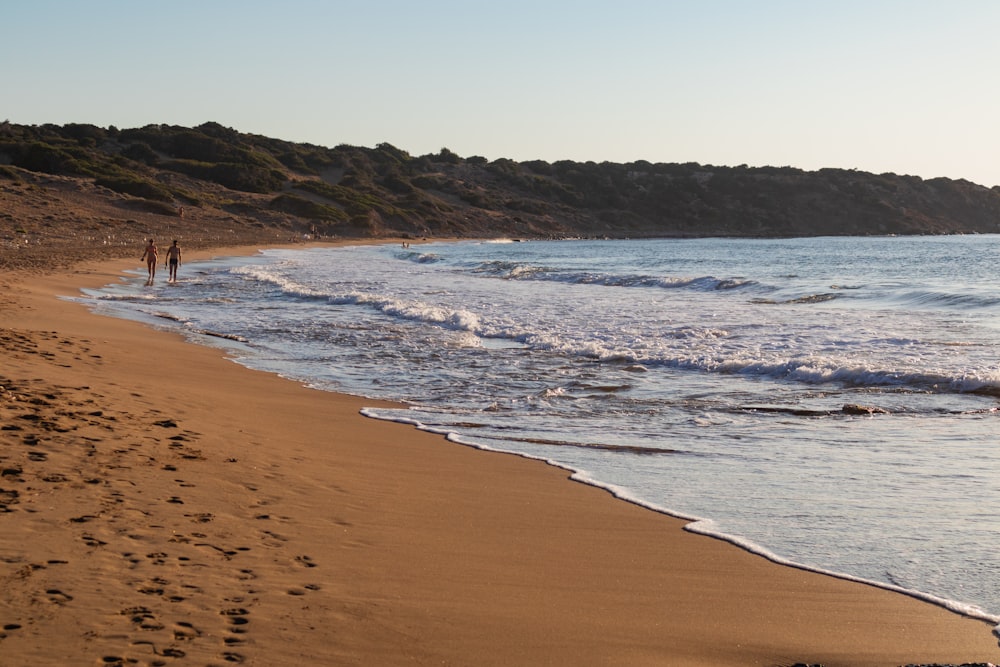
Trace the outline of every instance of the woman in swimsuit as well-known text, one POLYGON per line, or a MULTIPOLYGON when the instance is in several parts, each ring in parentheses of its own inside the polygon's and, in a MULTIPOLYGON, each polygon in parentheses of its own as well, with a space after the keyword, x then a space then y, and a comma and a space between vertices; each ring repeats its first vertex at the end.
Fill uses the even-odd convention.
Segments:
POLYGON ((148 279, 151 283, 155 275, 157 258, 157 250, 153 239, 150 239, 140 260, 146 260, 148 271, 148 279))

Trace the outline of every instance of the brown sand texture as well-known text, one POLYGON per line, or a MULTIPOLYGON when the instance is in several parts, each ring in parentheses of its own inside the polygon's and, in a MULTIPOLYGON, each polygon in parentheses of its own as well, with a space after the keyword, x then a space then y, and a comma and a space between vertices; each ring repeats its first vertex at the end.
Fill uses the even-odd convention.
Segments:
POLYGON ((0 276, 0 666, 37 665, 741 665, 890 665, 1000 661, 1000 650, 989 625, 906 596, 772 563, 723 542, 685 532, 680 521, 613 498, 602 490, 569 481, 566 471, 515 456, 478 451, 402 425, 365 419, 358 410, 375 402, 315 390, 231 363, 221 352, 136 323, 90 314, 83 305, 56 297, 78 295, 80 287, 107 284, 138 263, 118 260, 79 265, 58 273, 0 276))

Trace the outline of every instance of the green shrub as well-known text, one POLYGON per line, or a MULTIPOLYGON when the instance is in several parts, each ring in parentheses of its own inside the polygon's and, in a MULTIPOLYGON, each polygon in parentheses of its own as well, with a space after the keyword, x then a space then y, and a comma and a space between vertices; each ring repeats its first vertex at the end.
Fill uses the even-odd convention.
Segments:
POLYGON ((303 158, 299 153, 292 151, 285 151, 277 156, 277 160, 283 165, 288 168, 298 172, 315 175, 317 170, 307 164, 303 158))
POLYGON ((415 189, 408 179, 398 174, 388 174, 383 179, 383 185, 394 193, 406 195, 412 193, 415 189))
POLYGON ((414 177, 411 181, 412 185, 422 189, 444 189, 447 183, 443 177, 432 175, 422 175, 414 177))
POLYGON ((324 181, 316 180, 306 180, 304 181, 297 181, 294 185, 295 189, 311 193, 338 203, 344 205, 350 204, 351 202, 356 201, 359 195, 357 191, 351 188, 340 185, 332 185, 324 181))
POLYGON ((447 148, 441 148, 439 153, 436 157, 436 161, 451 164, 458 164, 462 161, 460 156, 456 154, 447 148))
POLYGON ((246 192, 265 193, 279 190, 284 184, 286 180, 284 173, 279 170, 234 163, 213 163, 190 160, 174 160, 161 164, 162 168, 169 169, 195 178, 211 181, 232 189, 246 192))
POLYGON ((149 144, 141 141, 131 143, 123 150, 122 154, 130 159, 150 165, 156 164, 159 159, 157 154, 149 144))
POLYGON ((4 178, 15 182, 19 182, 23 180, 20 175, 15 168, 8 165, 0 165, 0 178, 4 178))
POLYGON ((63 126, 61 131, 63 135, 71 138, 83 144, 92 146, 106 137, 106 131, 96 126, 89 124, 77 124, 71 123, 63 126))
POLYGON ((282 171, 265 167, 232 163, 220 163, 211 168, 210 179, 232 189, 249 192, 262 193, 272 192, 281 189, 287 179, 282 171))
POLYGON ((333 222, 345 221, 349 218, 343 211, 335 207, 314 202, 294 195, 283 194, 274 198, 269 204, 272 209, 311 219, 333 222))
POLYGON ((74 158, 66 151, 44 142, 34 142, 23 147, 19 153, 12 161, 15 165, 31 171, 46 173, 63 173, 67 164, 74 158))
POLYGON ((171 204, 160 201, 142 200, 136 205, 140 208, 156 214, 168 216, 178 216, 178 209, 171 204))
POLYGON ((166 202, 172 202, 174 198, 168 190, 154 183, 143 179, 130 177, 102 177, 95 180, 95 184, 117 192, 155 201, 166 202))

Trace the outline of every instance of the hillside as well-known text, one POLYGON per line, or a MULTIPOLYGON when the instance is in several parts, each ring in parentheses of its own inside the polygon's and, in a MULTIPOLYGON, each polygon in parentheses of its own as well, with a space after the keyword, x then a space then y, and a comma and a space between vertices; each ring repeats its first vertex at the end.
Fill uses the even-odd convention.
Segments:
POLYGON ((695 164, 529 162, 459 156, 446 149, 431 155, 415 156, 386 143, 370 149, 345 145, 329 148, 241 133, 213 122, 193 128, 159 125, 123 130, 81 124, 30 126, 2 123, 0 131, 0 266, 34 257, 57 259, 60 246, 105 253, 119 246, 131 253, 147 235, 182 238, 188 246, 301 238, 305 235, 345 238, 402 237, 558 237, 775 236, 984 233, 1000 232, 1000 187, 988 188, 965 181, 828 169, 810 172, 788 167, 723 167, 695 164))

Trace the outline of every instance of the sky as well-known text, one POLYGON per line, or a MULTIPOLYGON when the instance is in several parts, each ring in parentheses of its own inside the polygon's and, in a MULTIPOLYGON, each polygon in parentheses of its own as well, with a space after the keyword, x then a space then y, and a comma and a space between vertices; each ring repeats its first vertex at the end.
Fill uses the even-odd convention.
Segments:
POLYGON ((341 144, 372 147, 385 141, 417 157, 447 148, 461 156, 531 160, 694 162, 708 165, 789 166, 812 170, 828 167, 967 180, 991 187, 1000 184, 1000 2, 991 0, 281 0, 4 0, 0 22, 0 120, 29 125, 79 123, 130 128, 157 123, 194 127, 210 120, 243 132, 331 147, 341 144))

